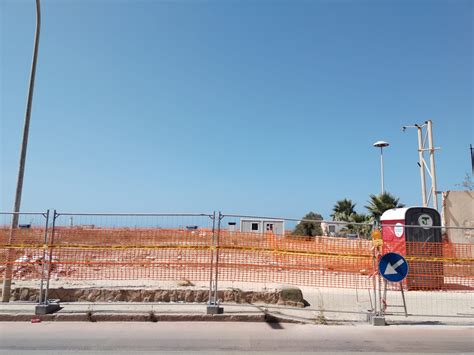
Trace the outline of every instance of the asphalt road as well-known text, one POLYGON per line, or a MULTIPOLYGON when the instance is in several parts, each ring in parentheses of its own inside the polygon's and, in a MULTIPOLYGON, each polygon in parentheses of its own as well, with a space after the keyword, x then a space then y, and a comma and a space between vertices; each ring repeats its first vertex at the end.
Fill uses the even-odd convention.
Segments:
POLYGON ((430 326, 398 326, 374 327, 369 325, 339 326, 252 323, 198 322, 126 323, 47 322, 36 324, 20 322, 0 322, 0 354, 57 354, 72 353, 93 354, 116 354, 169 352, 176 353, 203 352, 220 354, 240 352, 290 353, 313 352, 350 352, 469 353, 474 352, 474 327, 430 326))

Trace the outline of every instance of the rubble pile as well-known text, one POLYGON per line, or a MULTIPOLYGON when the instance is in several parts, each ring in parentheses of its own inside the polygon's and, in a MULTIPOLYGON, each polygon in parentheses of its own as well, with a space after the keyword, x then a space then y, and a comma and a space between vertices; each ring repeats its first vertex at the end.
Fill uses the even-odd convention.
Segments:
MULTIPOLYGON (((61 276, 71 276, 77 269, 73 267, 61 264, 58 257, 52 255, 51 257, 48 251, 37 250, 37 251, 26 253, 15 259, 13 263, 12 274, 13 278, 19 280, 40 279, 44 271, 45 275, 48 273, 48 267, 50 264, 50 275, 52 279, 57 279, 61 276)), ((3 264, 0 268, 0 274, 5 271, 5 267, 3 264)))

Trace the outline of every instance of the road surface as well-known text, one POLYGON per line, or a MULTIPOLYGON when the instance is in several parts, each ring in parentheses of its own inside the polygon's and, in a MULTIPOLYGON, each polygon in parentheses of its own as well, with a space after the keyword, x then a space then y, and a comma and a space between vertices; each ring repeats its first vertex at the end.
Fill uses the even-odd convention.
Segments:
POLYGON ((61 354, 68 353, 97 354, 111 354, 171 352, 187 353, 196 352, 223 354, 239 352, 290 353, 313 352, 381 352, 440 353, 470 353, 474 351, 474 327, 464 327, 421 325, 374 327, 369 325, 339 326, 254 323, 196 322, 128 323, 46 322, 35 324, 20 322, 0 322, 0 354, 61 354))

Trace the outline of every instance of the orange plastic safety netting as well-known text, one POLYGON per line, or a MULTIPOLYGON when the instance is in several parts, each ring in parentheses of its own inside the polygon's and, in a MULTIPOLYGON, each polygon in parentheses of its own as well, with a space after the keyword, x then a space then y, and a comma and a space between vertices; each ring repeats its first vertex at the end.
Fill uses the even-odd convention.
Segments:
POLYGON ((370 275, 373 271, 373 258, 371 250, 372 242, 365 240, 351 240, 343 238, 320 237, 312 238, 307 238, 295 236, 280 236, 269 234, 230 232, 223 231, 219 239, 219 279, 228 280, 278 283, 326 287, 366 288, 371 287, 370 275))
MULTIPOLYGON (((51 265, 50 276, 60 280, 184 280, 207 281, 218 257, 218 280, 290 284, 321 287, 372 288, 372 277, 378 262, 373 255, 373 243, 368 240, 330 237, 319 237, 308 239, 291 235, 279 236, 268 234, 233 232, 222 230, 213 234, 211 229, 189 230, 185 229, 131 228, 92 228, 59 226, 51 233, 47 246, 43 242, 45 229, 35 228, 14 231, 9 242, 11 231, 7 228, 0 229, 0 271, 4 277, 6 261, 12 266, 12 278, 17 279, 40 279, 44 263, 51 265)), ((474 290, 474 246, 470 244, 428 243, 405 243, 397 247, 410 264, 409 273, 404 285, 413 290, 474 290)))
POLYGON ((11 271, 11 277, 14 279, 37 279, 41 278, 43 261, 45 256, 46 251, 44 248, 45 228, 39 228, 18 229, 12 230, 7 227, 2 227, 0 230, 0 273, 3 279, 8 266, 11 271))

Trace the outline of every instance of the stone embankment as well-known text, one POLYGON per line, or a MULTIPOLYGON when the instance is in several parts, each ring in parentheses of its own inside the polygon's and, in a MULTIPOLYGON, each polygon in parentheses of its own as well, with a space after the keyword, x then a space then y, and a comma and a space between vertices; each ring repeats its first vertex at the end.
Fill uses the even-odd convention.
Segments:
MULTIPOLYGON (((58 299, 62 302, 166 302, 204 303, 208 302, 209 296, 209 290, 203 289, 151 289, 129 288, 63 288, 50 288, 48 295, 48 299, 58 299)), ((240 303, 260 303, 284 305, 295 307, 304 307, 307 305, 299 288, 287 288, 257 291, 245 291, 235 288, 218 291, 218 298, 221 302, 240 303)), ((10 301, 38 301, 39 291, 37 288, 25 287, 19 287, 12 290, 10 301)))

